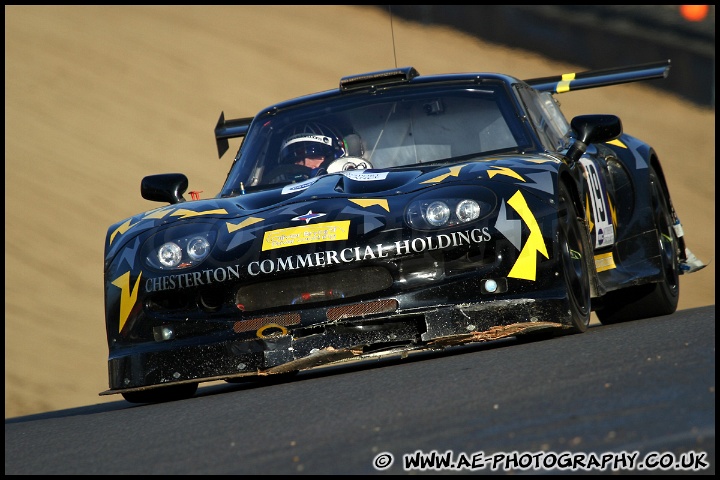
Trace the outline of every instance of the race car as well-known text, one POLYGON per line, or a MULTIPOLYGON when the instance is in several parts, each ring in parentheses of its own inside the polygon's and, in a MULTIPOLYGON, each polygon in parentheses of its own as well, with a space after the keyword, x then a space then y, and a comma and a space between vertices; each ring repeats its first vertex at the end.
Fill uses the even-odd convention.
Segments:
POLYGON ((108 348, 109 389, 100 395, 120 394, 131 403, 152 403, 192 397, 201 382, 275 379, 317 366, 514 337, 529 339, 585 332, 593 310, 603 324, 671 314, 678 306, 679 276, 699 270, 705 265, 690 252, 668 190, 658 153, 648 144, 625 133, 619 117, 607 114, 580 115, 568 122, 554 96, 565 92, 667 77, 671 61, 525 80, 497 73, 462 73, 424 76, 411 66, 342 77, 337 88, 277 103, 250 117, 226 120, 222 113, 214 131, 220 158, 229 148, 229 139, 243 138, 223 186, 215 197, 202 199, 193 191, 187 199, 188 177, 178 173, 145 176, 140 184, 142 197, 163 205, 115 223, 107 231, 104 253, 105 314, 108 348))

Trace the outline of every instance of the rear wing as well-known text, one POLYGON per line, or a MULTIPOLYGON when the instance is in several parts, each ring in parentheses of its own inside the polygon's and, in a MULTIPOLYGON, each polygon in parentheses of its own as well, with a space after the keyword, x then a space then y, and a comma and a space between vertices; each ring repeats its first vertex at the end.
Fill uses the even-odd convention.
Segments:
POLYGON ((655 79, 666 78, 669 73, 671 60, 669 60, 631 66, 598 70, 593 70, 576 73, 569 73, 557 76, 529 79, 524 81, 537 90, 554 94, 577 90, 655 79))
POLYGON ((219 158, 221 158, 228 149, 229 145, 228 139, 233 138, 243 137, 245 136, 254 117, 248 117, 228 120, 226 121, 222 111, 214 131, 215 135, 219 158))

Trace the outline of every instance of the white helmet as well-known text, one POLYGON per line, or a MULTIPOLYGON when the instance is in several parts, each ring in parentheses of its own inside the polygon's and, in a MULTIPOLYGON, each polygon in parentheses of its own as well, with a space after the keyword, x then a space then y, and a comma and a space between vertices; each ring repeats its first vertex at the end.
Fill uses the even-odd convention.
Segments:
POLYGON ((281 163, 295 163, 299 160, 304 160, 305 158, 322 156, 325 161, 331 161, 341 157, 346 154, 345 146, 340 136, 331 128, 316 122, 308 122, 303 125, 294 129, 282 144, 280 151, 281 163))

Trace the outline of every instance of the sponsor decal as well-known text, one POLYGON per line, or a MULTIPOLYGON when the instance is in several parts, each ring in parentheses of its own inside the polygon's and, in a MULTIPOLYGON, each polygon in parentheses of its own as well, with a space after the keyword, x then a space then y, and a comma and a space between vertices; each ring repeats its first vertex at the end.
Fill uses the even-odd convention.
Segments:
POLYGON ((597 273, 600 272, 616 268, 614 261, 612 252, 594 256, 597 273))
POLYGON ((310 220, 322 217, 326 215, 325 213, 313 213, 311 209, 306 214, 292 218, 291 221, 299 221, 303 220, 308 224, 310 220))
POLYGON ((210 284, 219 283, 231 280, 236 280, 241 278, 240 271, 241 265, 235 265, 194 272, 189 272, 147 279, 145 282, 145 291, 151 292, 181 289, 210 284))
POLYGON ((341 173, 348 178, 357 181, 377 181, 384 180, 387 176, 389 172, 367 172, 363 170, 349 170, 340 172, 341 173))
POLYGON ((455 232, 433 236, 415 238, 411 240, 396 241, 392 244, 377 244, 373 246, 357 247, 350 247, 339 250, 330 250, 251 262, 247 268, 247 273, 252 276, 295 270, 303 268, 341 264, 399 256, 480 243, 489 241, 491 237, 488 226, 462 232, 455 232))
POLYGON ((321 177, 315 177, 310 179, 309 179, 299 183, 296 183, 285 186, 281 191, 281 194, 284 195, 298 192, 304 190, 308 188, 317 181, 321 177))
POLYGON ((585 173, 586 184, 588 189, 589 203, 586 196, 586 212, 590 212, 593 215, 586 218, 590 219, 590 230, 595 229, 595 248, 610 245, 614 243, 614 230, 611 219, 609 202, 607 200, 607 193, 603 179, 600 176, 594 163, 588 159, 583 157, 579 160, 585 173))
MULTIPOLYGON (((306 244, 344 240, 348 240, 350 220, 346 220, 303 226, 286 228, 265 232, 262 245, 262 251, 270 250, 306 244)), ((301 220, 306 219, 301 216, 292 220, 301 220)), ((306 221, 310 221, 309 217, 306 221)))
MULTIPOLYGON (((145 280, 144 287, 147 292, 151 292, 181 289, 242 279, 241 269, 246 268, 246 274, 252 277, 261 275, 336 264, 343 264, 394 257, 487 242, 492 239, 488 227, 410 239, 387 244, 378 244, 292 255, 284 257, 253 261, 245 267, 239 264, 200 271, 168 275, 145 280)), ((124 298, 130 296, 129 286, 125 285, 129 276, 129 271, 113 283, 122 288, 125 293, 124 298)), ((129 314, 133 301, 122 310, 129 314)), ((136 298, 138 281, 131 298, 136 298)))
POLYGON ((332 140, 330 137, 321 135, 304 133, 300 133, 291 136, 281 145, 281 150, 285 149, 289 145, 299 142, 306 142, 308 141, 320 143, 327 145, 332 145, 332 140))
POLYGON ((606 245, 610 245, 614 243, 615 234, 614 233, 614 228, 611 224, 604 229, 600 228, 597 232, 597 236, 596 245, 601 246, 606 245))

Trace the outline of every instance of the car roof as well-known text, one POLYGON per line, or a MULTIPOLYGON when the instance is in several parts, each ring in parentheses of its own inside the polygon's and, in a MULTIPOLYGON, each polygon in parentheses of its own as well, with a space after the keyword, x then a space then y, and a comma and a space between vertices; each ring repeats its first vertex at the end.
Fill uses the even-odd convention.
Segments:
POLYGON ((360 95, 367 95, 382 91, 408 89, 412 90, 416 86, 440 85, 473 86, 479 86, 486 82, 501 83, 510 86, 523 81, 509 75, 494 73, 481 73, 475 72, 420 75, 414 67, 403 67, 395 69, 385 70, 342 77, 337 88, 301 96, 279 102, 263 109, 259 114, 267 113, 297 106, 304 103, 360 95))

